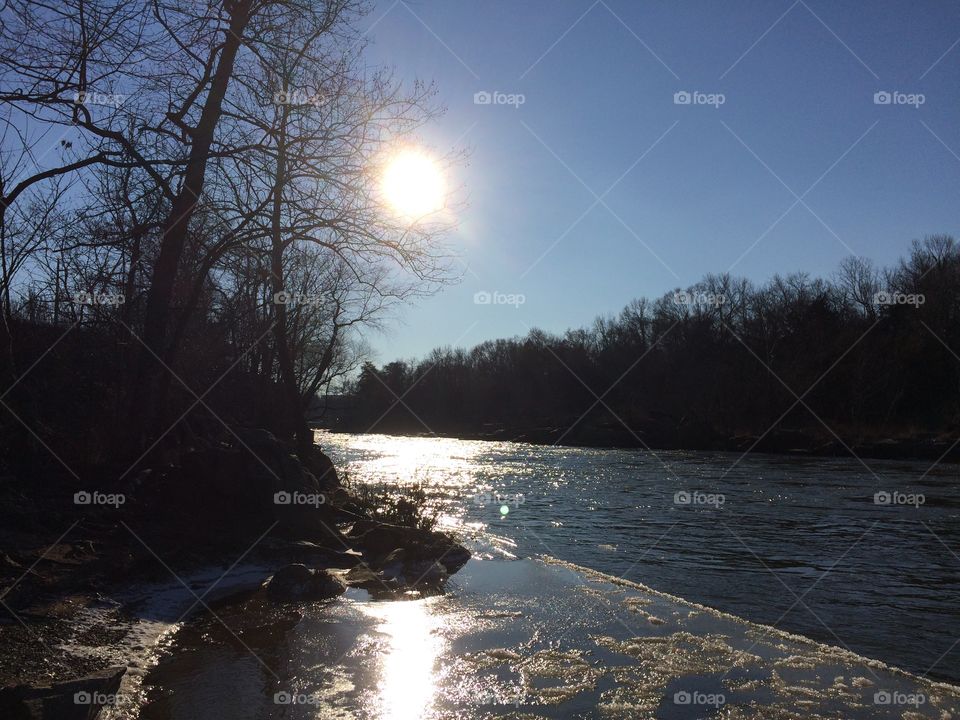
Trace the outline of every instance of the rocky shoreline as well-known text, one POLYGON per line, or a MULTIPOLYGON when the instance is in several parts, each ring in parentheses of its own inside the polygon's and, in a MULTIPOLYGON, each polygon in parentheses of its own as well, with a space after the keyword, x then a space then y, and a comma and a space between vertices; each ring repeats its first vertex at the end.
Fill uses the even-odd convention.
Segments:
POLYGON ((431 523, 403 497, 396 501, 402 512, 395 521, 379 507, 359 499, 342 484, 333 465, 318 446, 304 459, 265 430, 236 429, 232 440, 199 444, 120 483, 101 488, 62 481, 55 484, 49 501, 13 493, 1 499, 9 517, 23 512, 22 519, 3 530, 0 558, 1 600, 7 616, 0 626, 0 716, 14 718, 96 718, 109 703, 75 701, 75 697, 112 698, 128 674, 143 671, 122 658, 124 643, 147 623, 158 623, 128 650, 135 654, 160 641, 189 615, 229 603, 256 601, 278 605, 335 598, 351 585, 381 597, 443 593, 444 583, 467 562, 471 553, 448 534, 432 529, 431 523), (183 596, 162 613, 129 595, 132 588, 169 586, 183 596), (48 537, 40 528, 54 528, 67 526, 60 537, 48 537), (228 582, 240 567, 248 573, 241 582, 228 582), (102 618, 90 627, 83 627, 84 617, 102 618), (97 647, 121 651, 88 652, 97 647))

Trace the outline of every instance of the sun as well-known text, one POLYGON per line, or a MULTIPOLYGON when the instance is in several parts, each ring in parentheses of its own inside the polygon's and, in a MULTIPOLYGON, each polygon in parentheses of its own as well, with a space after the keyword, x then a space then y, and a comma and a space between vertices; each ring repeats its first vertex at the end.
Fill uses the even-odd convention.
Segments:
POLYGON ((384 197, 391 207, 399 214, 406 217, 416 219, 438 211, 443 208, 445 197, 445 184, 443 174, 437 163, 427 155, 420 151, 408 149, 397 153, 388 163, 384 172, 381 185, 384 197))

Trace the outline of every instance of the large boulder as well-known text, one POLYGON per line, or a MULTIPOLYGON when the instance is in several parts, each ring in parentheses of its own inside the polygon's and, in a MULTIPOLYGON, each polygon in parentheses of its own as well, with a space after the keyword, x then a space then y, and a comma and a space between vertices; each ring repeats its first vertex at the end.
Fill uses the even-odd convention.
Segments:
POLYGON ((332 494, 339 489, 339 480, 329 458, 319 448, 313 447, 305 463, 296 454, 292 446, 279 440, 266 430, 258 429, 236 430, 237 437, 234 445, 246 454, 251 465, 252 482, 255 486, 267 489, 274 519, 279 524, 275 532, 289 539, 306 539, 341 548, 345 546, 333 524, 331 504, 332 494))
POLYGON ((397 548, 386 556, 380 563, 380 572, 385 579, 391 582, 414 588, 423 587, 431 587, 441 585, 447 578, 449 573, 442 563, 429 557, 420 556, 416 551, 410 552, 403 548, 397 548))
POLYGON ((234 428, 232 445, 238 449, 244 449, 278 471, 281 475, 289 480, 302 478, 302 487, 318 490, 329 490, 340 486, 340 481, 332 461, 318 446, 313 445, 304 458, 297 458, 293 446, 278 439, 269 431, 262 429, 234 428))
POLYGON ((322 569, 312 569, 302 564, 296 563, 281 567, 265 585, 268 598, 281 602, 311 601, 328 599, 336 597, 345 592, 345 586, 335 577, 327 571, 322 569))
POLYGON ((313 446, 308 456, 304 459, 304 463, 307 468, 315 477, 321 489, 330 490, 340 487, 341 484, 332 460, 317 446, 313 446))
POLYGON ((402 583, 394 579, 387 578, 381 571, 375 570, 364 564, 350 569, 344 576, 344 580, 348 586, 366 590, 376 597, 394 594, 402 589, 402 583))
POLYGON ((404 565, 404 579, 408 585, 419 588, 426 587, 440 587, 447 579, 449 574, 445 566, 440 562, 427 559, 425 560, 415 560, 408 562, 404 565))
POLYGON ((323 484, 296 455, 290 445, 279 440, 266 430, 237 429, 232 444, 212 444, 191 449, 179 455, 172 466, 137 478, 127 490, 134 500, 128 506, 149 510, 149 519, 168 527, 173 535, 187 540, 208 535, 226 543, 249 538, 251 530, 277 524, 270 534, 290 539, 312 541, 340 550, 347 546, 333 522, 333 511, 329 501, 332 492, 341 492, 336 484, 336 473, 325 470, 319 449, 311 455, 311 463, 325 472, 323 484), (192 515, 182 512, 185 505, 202 510, 202 522, 195 523, 192 515))
POLYGON ((345 574, 344 579, 347 585, 367 590, 375 597, 389 597, 412 591, 431 593, 441 591, 448 576, 446 568, 438 562, 431 560, 408 559, 403 549, 397 549, 387 557, 379 568, 372 568, 365 564, 354 567, 345 574))
POLYGON ((392 553, 399 548, 404 550, 404 565, 411 565, 415 563, 432 562, 439 563, 449 576, 458 571, 470 558, 470 552, 446 533, 419 528, 413 528, 365 520, 355 523, 346 538, 361 549, 374 565, 382 566, 392 553))

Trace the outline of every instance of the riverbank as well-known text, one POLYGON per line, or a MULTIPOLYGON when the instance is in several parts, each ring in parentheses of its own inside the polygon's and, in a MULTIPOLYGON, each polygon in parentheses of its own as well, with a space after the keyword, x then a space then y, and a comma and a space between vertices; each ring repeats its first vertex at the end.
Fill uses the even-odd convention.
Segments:
MULTIPOLYGON (((925 617, 936 623, 939 636, 952 608, 945 582, 933 581, 929 598, 923 587, 888 585, 896 573, 849 574, 864 565, 857 549, 890 537, 911 557, 902 528, 921 509, 877 505, 870 475, 854 462, 783 459, 783 467, 750 458, 718 488, 726 500, 718 507, 677 504, 675 493, 720 476, 734 459, 679 453, 656 460, 647 453, 569 450, 522 445, 380 438, 317 435, 351 480, 323 511, 332 523, 312 540, 292 540, 318 515, 274 516, 275 502, 212 509, 203 519, 234 518, 230 545, 197 546, 217 535, 193 515, 164 516, 163 533, 137 512, 119 517, 94 513, 73 527, 48 498, 22 517, 22 533, 46 514, 46 525, 69 524, 57 544, 37 534, 37 550, 15 554, 24 581, 9 598, 25 623, 0 625, 10 682, 33 686, 0 694, 0 713, 16 717, 1 701, 62 697, 77 718, 89 719, 91 708, 72 703, 77 691, 106 699, 102 717, 127 718, 142 705, 144 718, 256 718, 325 717, 417 717, 424 706, 437 718, 542 717, 701 717, 703 708, 694 698, 720 703, 728 717, 855 717, 946 718, 957 716, 955 687, 924 682, 867 656, 928 673, 941 653, 923 631, 925 617), (459 569, 467 556, 426 528, 357 519, 355 505, 377 481, 391 484, 400 498, 416 498, 417 481, 429 478, 424 506, 465 537, 476 532, 476 560, 459 569), (778 601, 793 602, 783 584, 807 577, 827 593, 826 607, 801 583, 804 601, 859 654, 805 640, 801 635, 828 640, 783 615, 781 624, 800 635, 766 634, 764 627, 708 609, 709 604, 766 622, 780 623, 778 601), (532 560, 500 562, 505 547, 526 558, 546 551, 610 573, 532 560), (866 627, 874 624, 898 646, 921 644, 925 651, 903 662, 866 627), (701 601, 700 605, 615 578, 621 575, 701 601), (726 520, 739 529, 726 538, 745 563, 722 551, 726 520), (744 549, 744 541, 773 567, 784 573, 764 572, 744 549), (238 522, 268 508, 263 531, 238 522), (750 532, 772 527, 778 540, 768 547, 750 532), (689 584, 690 579, 717 594, 705 601, 689 584), (897 597, 896 623, 879 611, 897 597), (274 574, 287 579, 272 592, 264 580, 274 574), (834 483, 841 489, 818 498, 814 489, 834 483), (715 568, 706 547, 721 550, 715 568), (904 597, 928 598, 916 607, 904 597)), ((939 531, 957 503, 934 495, 937 478, 926 477, 924 520, 939 531)), ((206 462, 195 476, 225 488, 233 463, 206 462)), ((299 477, 303 469, 282 452, 270 461, 288 465, 280 477, 299 477)), ((926 466, 879 462, 880 471, 922 473, 926 466)), ((397 502, 377 506, 409 521, 417 515, 397 502)), ((199 509, 217 497, 192 488, 199 509)))
MULTIPOLYGON (((960 716, 960 687, 923 679, 879 661, 769 627, 629 581, 550 558, 518 560, 475 559, 429 592, 400 587, 385 595, 379 587, 352 582, 350 568, 330 569, 348 588, 336 599, 270 602, 262 587, 274 572, 264 558, 292 555, 290 545, 268 543, 254 561, 203 570, 99 593, 93 601, 61 619, 62 634, 41 636, 70 665, 100 669, 68 687, 102 702, 102 720, 192 720, 197 717, 221 720, 305 717, 459 720, 466 718, 547 719, 573 717, 694 719, 718 709, 728 718, 848 718, 950 719, 960 716)), ((75 715, 53 714, 23 717, 93 717, 82 704, 75 715)))
POLYGON ((176 636, 156 668, 143 678, 143 720, 189 720, 201 716, 214 720, 293 717, 422 719, 505 718, 698 718, 716 711, 729 718, 872 718, 943 719, 960 716, 960 688, 919 678, 875 660, 760 625, 636 584, 555 560, 472 560, 448 583, 445 595, 379 603, 362 590, 349 590, 340 600, 300 605, 292 615, 242 604, 221 609, 216 618, 203 614, 176 636))
POLYGON ((51 473, 42 487, 10 478, 0 487, 0 508, 8 521, 0 531, 0 716, 17 718, 92 719, 107 702, 75 702, 74 697, 137 697, 132 683, 155 658, 153 651, 196 611, 210 611, 223 594, 251 593, 274 605, 336 597, 348 586, 367 588, 379 596, 431 593, 466 562, 470 553, 449 534, 433 530, 433 521, 413 499, 359 492, 342 484, 329 458, 317 446, 304 458, 266 431, 237 429, 233 443, 211 440, 187 449, 163 464, 145 468, 123 482, 85 481, 73 475, 51 473))

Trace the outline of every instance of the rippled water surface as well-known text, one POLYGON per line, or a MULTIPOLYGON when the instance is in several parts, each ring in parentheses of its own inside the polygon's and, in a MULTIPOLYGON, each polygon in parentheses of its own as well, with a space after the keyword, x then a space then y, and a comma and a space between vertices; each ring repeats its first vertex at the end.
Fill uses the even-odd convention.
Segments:
POLYGON ((482 554, 548 555, 620 576, 757 621, 801 634, 940 679, 960 681, 960 485, 957 466, 926 463, 705 453, 566 448, 495 442, 322 433, 319 439, 339 467, 346 467, 351 482, 423 487, 442 524, 460 530, 482 554))

